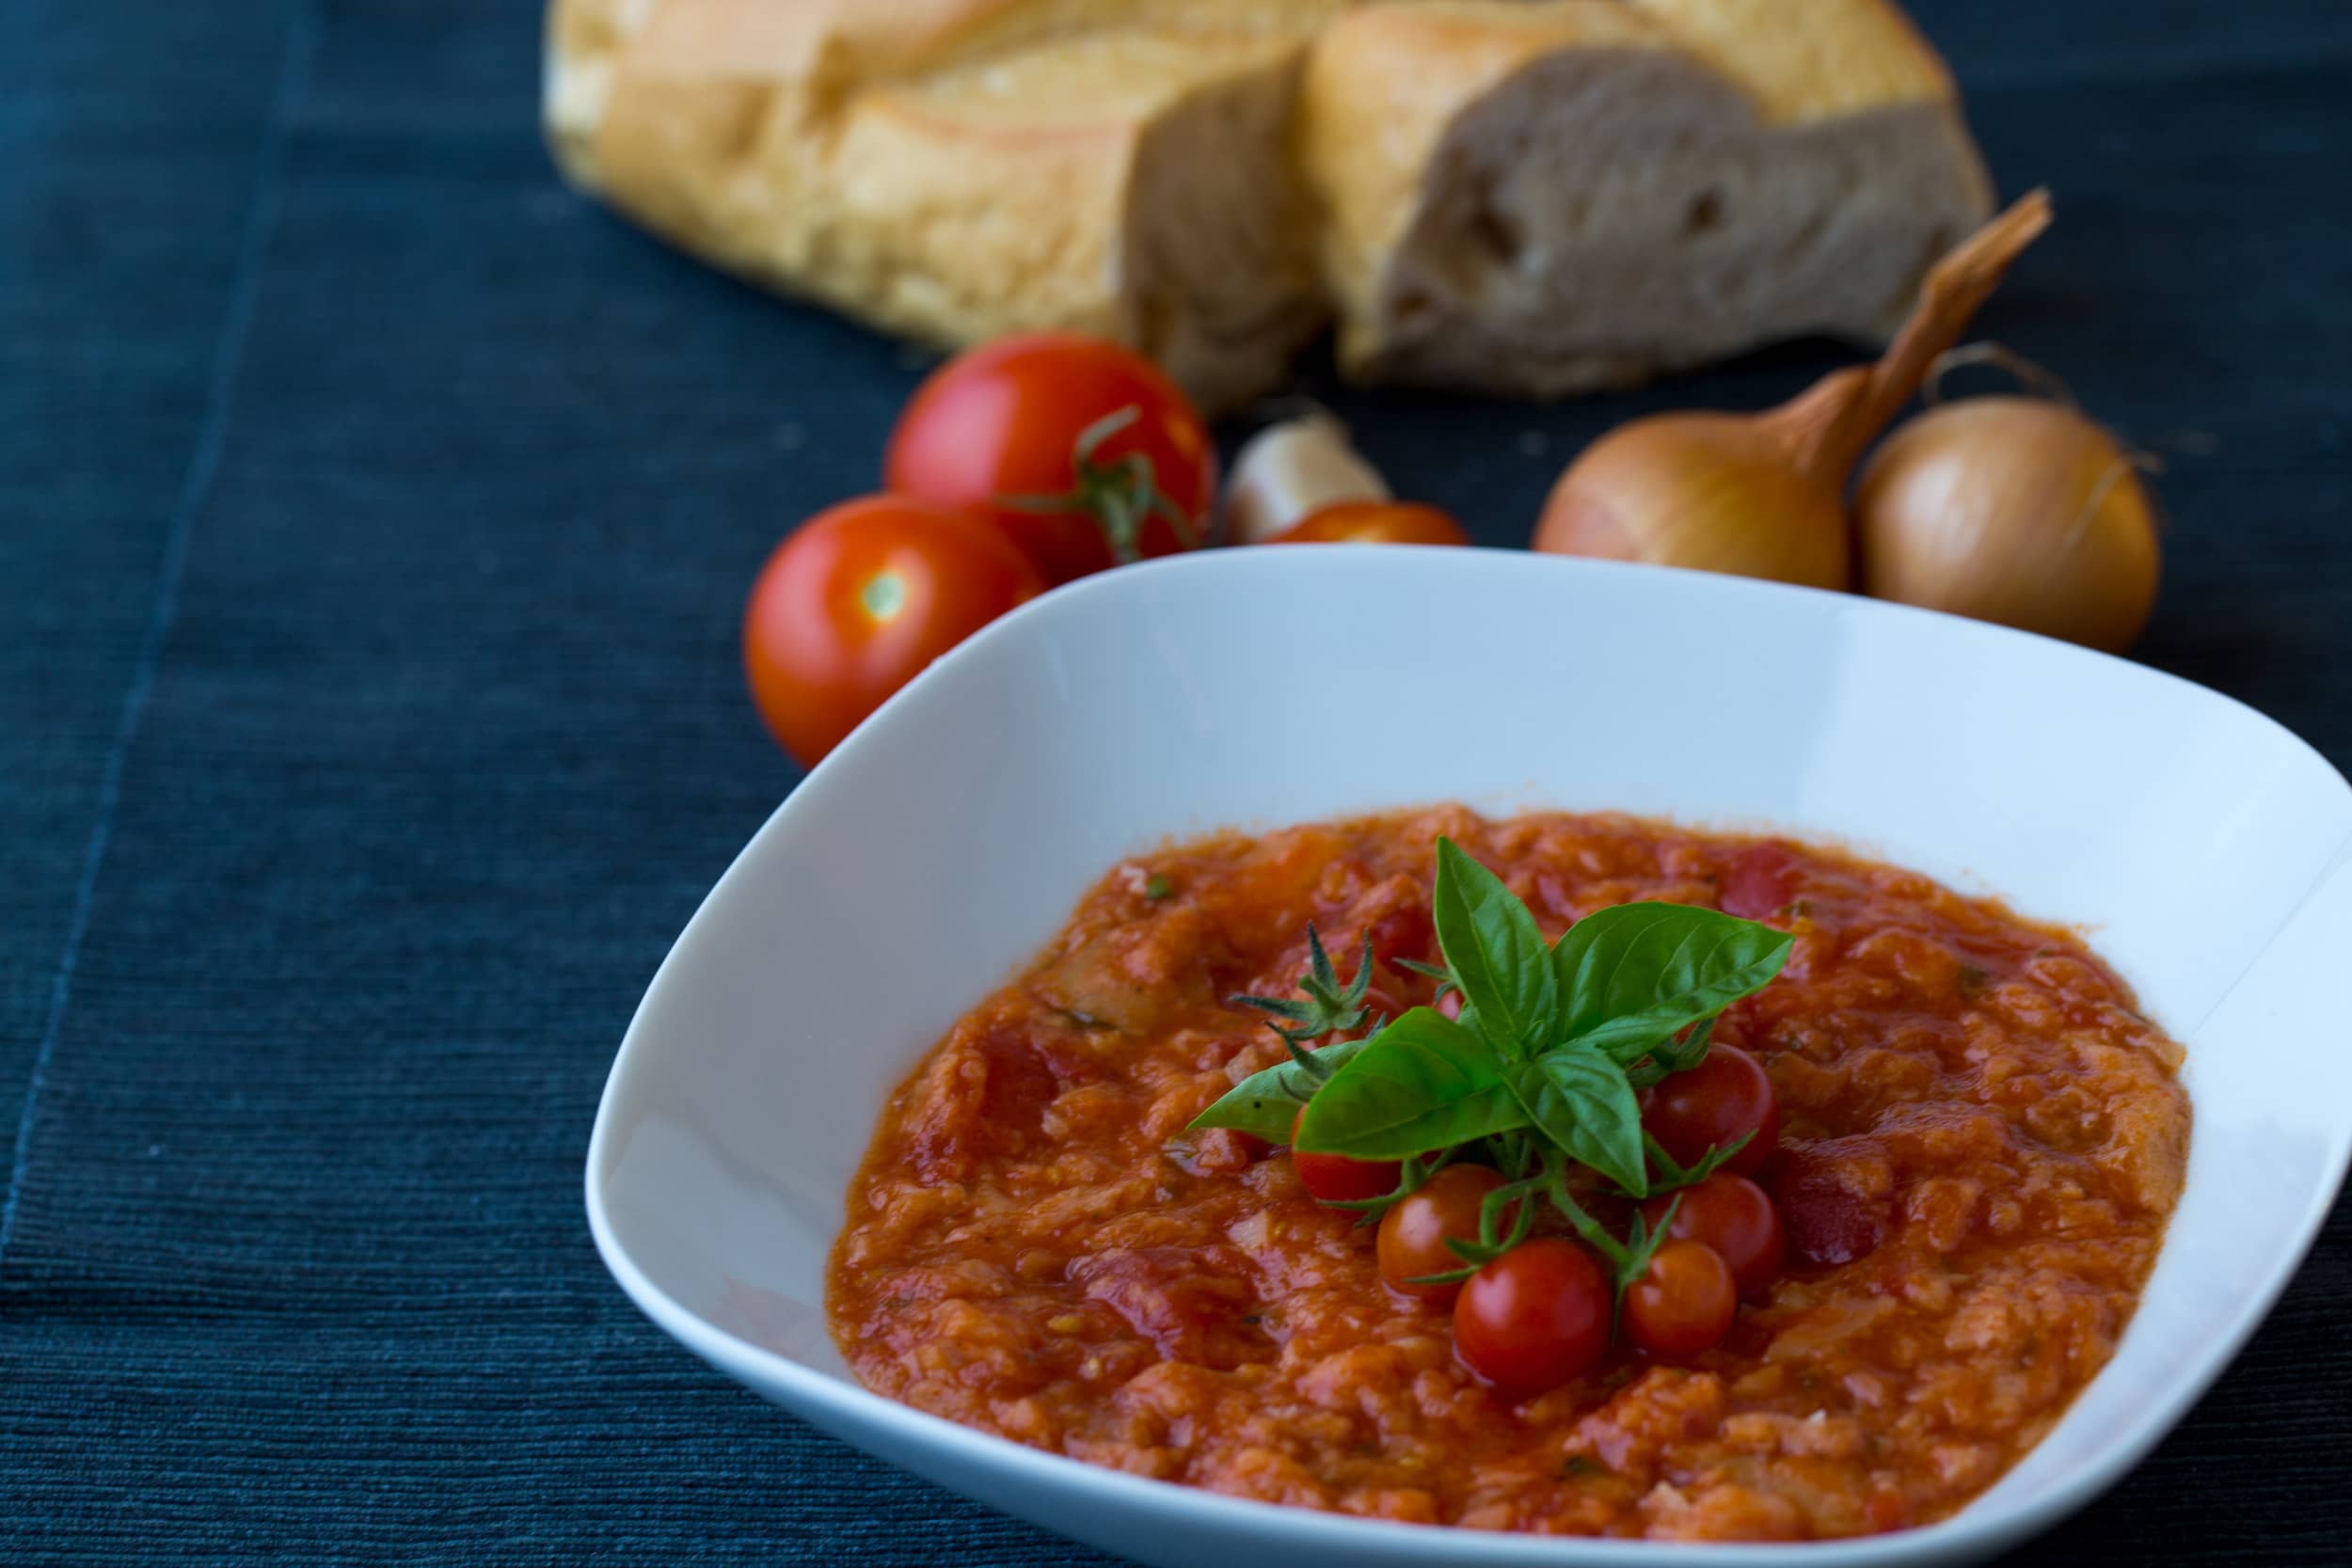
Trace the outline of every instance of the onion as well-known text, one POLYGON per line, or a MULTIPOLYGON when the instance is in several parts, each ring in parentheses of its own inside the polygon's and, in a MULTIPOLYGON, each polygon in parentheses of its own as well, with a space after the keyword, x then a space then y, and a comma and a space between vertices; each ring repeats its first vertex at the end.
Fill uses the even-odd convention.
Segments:
POLYGON ((2048 398, 2009 395, 1973 398, 1930 409, 1898 429, 1867 465, 1855 496, 1864 589, 1872 595, 1991 621, 2112 652, 2127 649, 2148 621, 2161 572, 2156 515, 2135 456, 2076 407, 2048 398))
POLYGON ((2036 190, 1945 256, 1926 277, 1913 312, 1878 364, 1836 372, 1788 404, 1762 414, 1677 413, 1631 421, 1593 443, 1564 473, 1547 502, 1533 543, 1538 550, 1676 565, 1840 589, 1851 579, 1850 524, 1842 498, 1848 477, 1864 449, 1915 390, 1934 361, 1952 345, 2015 258, 2051 221, 2047 193, 2036 190))

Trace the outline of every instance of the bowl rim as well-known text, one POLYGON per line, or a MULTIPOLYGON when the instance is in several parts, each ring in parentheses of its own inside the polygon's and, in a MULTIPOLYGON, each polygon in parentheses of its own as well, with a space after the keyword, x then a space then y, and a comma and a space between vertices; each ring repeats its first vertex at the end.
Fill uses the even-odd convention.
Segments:
MULTIPOLYGON (((787 816, 818 809, 845 771, 827 758, 779 802, 727 864, 665 954, 632 1015, 601 1092, 585 1162, 584 1197, 591 1234, 602 1261, 632 1303, 687 1349, 755 1392, 785 1391, 796 1411, 829 1432, 879 1426, 901 1448, 936 1450, 968 1470, 991 1470, 1038 1490, 1089 1489, 1127 1508, 1223 1531, 1345 1547, 1368 1563, 1422 1561, 1435 1542, 1464 1562, 1654 1568, 1686 1560, 1755 1568, 1930 1560, 1992 1551, 2036 1534, 2082 1507, 2144 1459, 2231 1365, 2299 1269, 2344 1185, 2352 1156, 2352 1115, 2336 1130, 2332 1177, 2314 1189, 2281 1245, 2202 1354, 2166 1384, 2127 1433, 2042 1491, 1986 1512, 1992 1488, 1933 1524, 1867 1537, 1792 1543, 1685 1543, 1564 1536, 1404 1524, 1252 1499, 1128 1474, 1029 1446, 906 1405, 721 1328, 670 1295, 641 1268, 619 1237, 606 1200, 619 1102, 628 1082, 648 1069, 650 1023, 675 977, 678 958, 723 904, 787 816)), ((908 707, 909 695, 1092 600, 1142 593, 1184 575, 1313 569, 1339 557, 1419 562, 1454 571, 1556 571, 1564 576, 1670 573, 1693 595, 1795 597, 1826 612, 1939 624, 1939 634, 1998 643, 2040 643, 2054 657, 2102 662, 2237 710, 2327 771, 2338 795, 2352 800, 2352 784, 2326 755, 2283 724, 2237 699, 2160 669, 2028 632, 1835 591, 1642 564, 1454 546, 1353 544, 1319 546, 1317 551, 1207 550, 1141 562, 1069 582, 1018 608, 952 649, 860 724, 832 755, 850 754, 908 707)), ((2316 869, 2279 930, 2284 931, 2352 858, 2352 830, 2316 869)), ((2259 961, 2265 945, 2221 994, 2231 995, 2259 961)))

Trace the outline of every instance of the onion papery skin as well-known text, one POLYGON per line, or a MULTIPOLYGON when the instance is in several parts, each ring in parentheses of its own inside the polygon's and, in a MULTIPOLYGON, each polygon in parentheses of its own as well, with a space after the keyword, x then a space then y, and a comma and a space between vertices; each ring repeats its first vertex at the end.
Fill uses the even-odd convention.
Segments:
POLYGON ((1848 520, 1838 492, 1792 464, 1785 437, 1754 417, 1694 413, 1659 417, 1619 428, 1590 447, 1562 478, 1547 501, 1533 545, 1540 551, 1677 566, 1831 589, 1850 587, 1851 572, 1848 520))
POLYGON ((1874 453, 1858 484, 1854 503, 1863 589, 1873 596, 1986 620, 2117 654, 2128 648, 2144 629, 2156 594, 2162 563, 2154 504, 2129 453, 2094 420, 2061 404, 2028 396, 1991 396, 1943 404, 1906 422, 1874 453))

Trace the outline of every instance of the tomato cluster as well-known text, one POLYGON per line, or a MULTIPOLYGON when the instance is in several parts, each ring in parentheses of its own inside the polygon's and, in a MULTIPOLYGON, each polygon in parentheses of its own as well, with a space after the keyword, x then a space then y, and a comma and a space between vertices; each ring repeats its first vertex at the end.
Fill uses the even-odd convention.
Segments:
POLYGON ((1216 455, 1204 422, 1180 389, 1151 362, 1116 345, 1070 334, 1040 333, 1003 340, 951 360, 916 389, 891 434, 883 472, 887 493, 850 501, 816 516, 775 549, 755 582, 743 621, 743 659, 755 699, 776 739, 803 765, 812 767, 876 707, 947 649, 997 617, 1057 584, 1114 564, 1120 541, 1138 555, 1165 554, 1199 538, 1215 500, 1216 455))
MULTIPOLYGON (((1642 1095, 1643 1127, 1678 1165, 1692 1166, 1714 1148, 1747 1139, 1736 1154, 1695 1183, 1651 1197, 1639 1208, 1645 1230, 1663 1237, 1634 1277, 1619 1281, 1593 1249, 1568 1238, 1538 1233, 1469 1272, 1455 1243, 1474 1248, 1481 1236, 1481 1206, 1505 1183, 1499 1172, 1480 1164, 1446 1164, 1386 1209, 1377 1227, 1376 1251, 1381 1278, 1391 1291, 1452 1311, 1456 1354, 1471 1372, 1508 1399, 1527 1399, 1580 1376, 1601 1360, 1618 1326, 1636 1349, 1661 1358, 1693 1358, 1723 1340, 1741 1297, 1758 1294, 1780 1274, 1788 1248, 1784 1227, 1773 1199, 1748 1176, 1770 1159, 1778 1138, 1779 1110, 1771 1081, 1754 1056, 1735 1047, 1717 1044, 1696 1067, 1672 1076, 1642 1095)), ((1366 1203, 1396 1191, 1401 1165, 1294 1149, 1293 1162, 1306 1190, 1327 1203, 1366 1203)))
MULTIPOLYGON (((902 410, 885 450, 884 491, 820 513, 774 550, 755 582, 743 622, 743 660, 756 705, 779 743, 811 768, 878 705, 946 650, 1000 615, 1048 589, 1127 561, 1166 555, 1207 542, 1216 500, 1217 459, 1205 421, 1182 390, 1150 360, 1115 344, 1066 332, 1039 332, 1005 338, 955 357, 924 381, 902 410)), ((1349 502, 1320 508, 1282 536, 1284 542, 1468 543, 1458 525, 1428 506, 1349 502)))

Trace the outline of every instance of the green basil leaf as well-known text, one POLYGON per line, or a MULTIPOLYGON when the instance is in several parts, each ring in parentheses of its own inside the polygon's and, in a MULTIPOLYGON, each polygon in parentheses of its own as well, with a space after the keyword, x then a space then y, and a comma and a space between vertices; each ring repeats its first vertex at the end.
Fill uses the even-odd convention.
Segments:
POLYGON ((1508 1069, 1511 1087, 1534 1126, 1571 1157, 1607 1177, 1635 1197, 1647 1192, 1639 1109, 1623 1068, 1599 1051, 1569 1047, 1508 1069))
POLYGON ((1360 1039, 1337 1042, 1311 1053, 1317 1066, 1327 1069, 1321 1077, 1295 1058, 1288 1058, 1244 1079, 1192 1120, 1189 1129, 1228 1128, 1251 1133, 1281 1146, 1288 1144, 1299 1109, 1331 1073, 1356 1056, 1369 1041, 1360 1039))
POLYGON ((1637 903, 1599 911, 1574 925, 1551 953, 1563 999, 1559 1035, 1568 1042, 1594 1047, 1621 1063, 1633 1062, 1691 1024, 1711 1017, 1738 999, 1757 990, 1781 971, 1794 943, 1791 934, 1711 911, 1666 903, 1637 903))
POLYGON ((1432 910, 1434 926, 1446 961, 1477 1020, 1478 1030, 1506 1053, 1519 1054, 1540 1049, 1555 1036, 1561 992, 1551 956, 1534 916, 1501 879, 1446 838, 1439 837, 1432 910))
POLYGON ((1429 1007, 1415 1007, 1374 1036, 1344 1068, 1317 1088, 1298 1130, 1300 1148, 1364 1159, 1401 1159, 1524 1126, 1527 1118, 1503 1079, 1503 1064, 1489 1041, 1429 1007))

